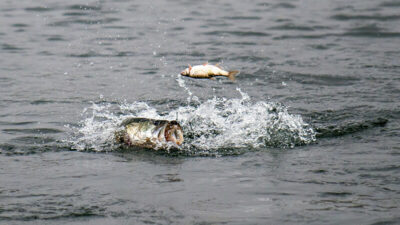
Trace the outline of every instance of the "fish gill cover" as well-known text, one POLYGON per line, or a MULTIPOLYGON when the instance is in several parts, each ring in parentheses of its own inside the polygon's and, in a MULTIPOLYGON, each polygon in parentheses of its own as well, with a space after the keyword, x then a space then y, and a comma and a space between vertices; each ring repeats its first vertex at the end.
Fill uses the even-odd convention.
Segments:
POLYGON ((131 117, 142 117, 158 119, 177 120, 183 128, 185 141, 181 147, 180 152, 190 155, 236 154, 240 151, 244 151, 269 147, 286 148, 312 143, 316 140, 316 133, 310 125, 304 122, 301 116, 288 113, 287 107, 278 103, 261 101, 253 102, 248 95, 237 88, 242 97, 235 99, 228 99, 220 97, 214 97, 203 102, 193 95, 185 85, 183 80, 178 79, 179 85, 188 92, 188 104, 168 112, 158 112, 156 108, 145 102, 121 103, 113 104, 105 102, 99 103, 94 103, 82 113, 84 118, 77 127, 71 127, 73 132, 71 140, 73 150, 113 151, 121 146, 114 141, 114 133, 124 119, 131 117))

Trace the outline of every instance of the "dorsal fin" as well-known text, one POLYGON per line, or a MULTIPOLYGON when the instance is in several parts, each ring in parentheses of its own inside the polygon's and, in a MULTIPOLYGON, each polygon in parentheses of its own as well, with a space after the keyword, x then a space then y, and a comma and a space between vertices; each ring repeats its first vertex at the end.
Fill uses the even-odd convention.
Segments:
POLYGON ((223 68, 219 65, 222 63, 218 63, 216 64, 215 65, 215 66, 221 69, 223 68))
POLYGON ((190 72, 192 68, 193 67, 189 64, 188 63, 189 70, 189 74, 190 72))

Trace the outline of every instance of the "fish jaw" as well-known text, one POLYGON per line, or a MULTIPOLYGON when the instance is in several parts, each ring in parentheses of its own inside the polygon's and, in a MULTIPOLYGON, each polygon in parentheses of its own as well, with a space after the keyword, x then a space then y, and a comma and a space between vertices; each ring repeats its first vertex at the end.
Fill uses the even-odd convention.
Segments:
POLYGON ((190 72, 190 70, 191 69, 187 68, 180 73, 182 76, 189 76, 190 72))
POLYGON ((171 121, 171 123, 170 123, 166 126, 164 136, 165 134, 165 139, 167 142, 171 142, 177 145, 181 145, 182 144, 184 140, 182 128, 180 126, 176 121, 171 121))

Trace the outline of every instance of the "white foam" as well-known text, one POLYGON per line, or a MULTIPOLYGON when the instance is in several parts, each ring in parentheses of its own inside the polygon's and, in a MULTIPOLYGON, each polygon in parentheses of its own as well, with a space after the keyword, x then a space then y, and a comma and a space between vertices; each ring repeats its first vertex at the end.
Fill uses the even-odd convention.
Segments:
MULTIPOLYGON (((83 112, 84 119, 80 122, 78 127, 72 129, 73 134, 71 140, 74 149, 80 150, 111 151, 115 148, 114 143, 114 133, 123 120, 130 117, 142 117, 160 119, 175 120, 178 113, 178 120, 184 131, 185 141, 181 149, 188 153, 195 154, 200 151, 212 154, 222 149, 235 149, 244 148, 253 149, 273 147, 286 148, 291 148, 298 145, 308 144, 315 141, 315 133, 311 126, 304 122, 300 115, 295 115, 288 113, 287 108, 280 104, 266 101, 252 102, 247 94, 238 89, 243 98, 238 99, 230 99, 214 97, 201 103, 196 97, 196 104, 181 106, 168 112, 158 112, 156 108, 145 102, 122 103, 115 105, 104 103, 94 103, 83 112)), ((188 94, 188 104, 192 100, 193 95, 187 87, 188 94)), ((184 83, 180 83, 185 88, 184 83)))

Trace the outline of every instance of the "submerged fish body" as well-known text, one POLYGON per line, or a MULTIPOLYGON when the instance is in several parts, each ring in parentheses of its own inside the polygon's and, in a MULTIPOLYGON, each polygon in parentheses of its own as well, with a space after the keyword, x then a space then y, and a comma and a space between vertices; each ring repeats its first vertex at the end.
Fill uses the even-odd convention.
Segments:
POLYGON ((115 133, 115 138, 118 143, 123 143, 129 146, 134 146, 146 148, 151 148, 155 149, 164 148, 168 148, 174 145, 178 146, 182 144, 184 140, 183 136, 183 132, 181 126, 175 121, 161 120, 157 120, 145 118, 130 118, 123 121, 121 125, 122 129, 115 133))
POLYGON ((216 79, 213 77, 220 76, 225 76, 229 78, 231 80, 235 80, 235 75, 240 72, 238 71, 227 71, 220 68, 218 64, 216 65, 211 65, 207 63, 206 63, 202 65, 190 66, 184 70, 180 73, 181 75, 186 76, 193 78, 199 78, 216 79))

